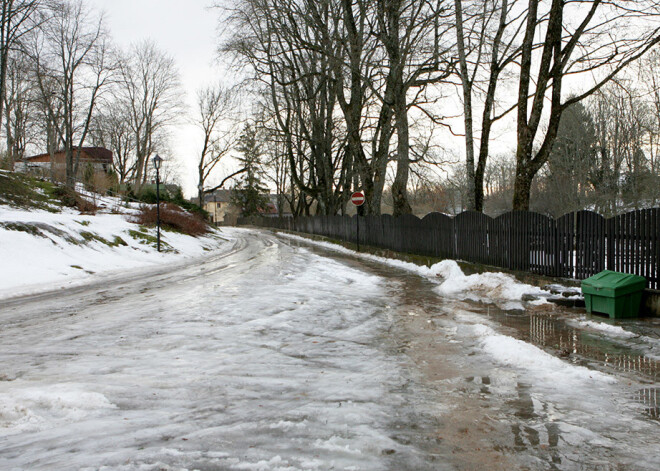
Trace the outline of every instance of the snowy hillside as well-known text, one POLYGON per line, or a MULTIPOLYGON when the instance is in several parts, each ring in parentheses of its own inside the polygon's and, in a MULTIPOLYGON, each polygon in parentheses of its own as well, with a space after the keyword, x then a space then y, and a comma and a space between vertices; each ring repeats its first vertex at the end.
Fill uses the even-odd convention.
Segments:
POLYGON ((213 230, 203 237, 194 237, 168 230, 163 230, 161 239, 162 253, 156 251, 156 228, 142 226, 130 221, 139 212, 137 204, 126 204, 117 198, 103 197, 83 192, 81 196, 95 205, 99 209, 93 214, 82 214, 77 209, 60 206, 55 198, 48 198, 48 188, 32 188, 40 198, 18 200, 16 186, 7 191, 8 180, 15 177, 3 171, 0 175, 3 191, 0 195, 0 298, 38 292, 88 281, 92 278, 112 273, 119 275, 135 268, 163 264, 169 264, 194 256, 199 256, 226 243, 227 239, 218 231, 213 230))

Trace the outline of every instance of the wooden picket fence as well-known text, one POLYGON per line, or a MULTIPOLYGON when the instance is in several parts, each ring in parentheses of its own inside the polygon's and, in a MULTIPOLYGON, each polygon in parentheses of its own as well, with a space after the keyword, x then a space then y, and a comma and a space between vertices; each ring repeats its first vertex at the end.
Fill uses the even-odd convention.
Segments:
MULTIPOLYGON (((359 243, 406 253, 461 260, 555 277, 583 279, 607 269, 644 276, 648 281, 647 288, 660 289, 660 208, 633 211, 607 219, 594 212, 582 211, 567 214, 557 219, 533 212, 521 211, 508 212, 495 218, 476 212, 467 211, 452 217, 439 213, 430 213, 421 219, 408 215, 395 218, 389 215, 359 217, 359 243)), ((239 223, 319 235, 356 243, 358 231, 358 216, 314 216, 295 218, 241 218, 239 223)))

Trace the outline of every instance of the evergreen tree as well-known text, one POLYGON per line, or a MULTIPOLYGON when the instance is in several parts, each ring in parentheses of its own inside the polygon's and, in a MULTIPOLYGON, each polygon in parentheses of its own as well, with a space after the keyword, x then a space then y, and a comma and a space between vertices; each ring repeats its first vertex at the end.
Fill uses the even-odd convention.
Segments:
POLYGON ((556 139, 549 157, 538 183, 542 189, 541 193, 532 206, 535 210, 551 214, 556 217, 560 216, 568 212, 585 209, 592 200, 594 173, 597 169, 596 140, 595 127, 592 116, 584 105, 578 102, 568 107, 562 115, 560 120, 556 139))
POLYGON ((239 139, 237 149, 242 155, 238 158, 245 170, 241 178, 238 183, 234 188, 232 194, 232 200, 233 204, 240 208, 242 217, 258 215, 267 209, 269 201, 268 196, 268 188, 262 183, 261 159, 263 152, 259 134, 256 128, 247 123, 239 139))

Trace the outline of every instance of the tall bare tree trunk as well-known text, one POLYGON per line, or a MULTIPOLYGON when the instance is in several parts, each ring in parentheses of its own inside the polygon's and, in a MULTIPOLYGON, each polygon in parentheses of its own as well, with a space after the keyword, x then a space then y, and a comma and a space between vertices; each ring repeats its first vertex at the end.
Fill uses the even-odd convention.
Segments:
POLYGON ((466 176, 468 184, 467 193, 467 210, 476 210, 474 154, 474 140, 473 127, 472 104, 472 87, 473 83, 470 76, 467 64, 466 50, 464 36, 464 25, 462 7, 462 0, 455 0, 455 9, 458 55, 460 72, 462 85, 465 134, 465 139, 466 159, 465 163, 466 169, 466 176))
POLYGON ((395 87, 395 105, 394 110, 396 118, 397 146, 397 169, 394 181, 392 185, 393 205, 393 215, 398 216, 412 213, 412 209, 408 201, 407 188, 410 167, 409 150, 409 127, 405 97, 405 91, 402 85, 395 87))
POLYGON ((407 195, 407 188, 410 164, 409 155, 409 125, 407 113, 407 104, 406 95, 407 89, 404 84, 404 64, 405 60, 402 54, 400 39, 402 0, 381 0, 380 13, 383 17, 381 21, 382 39, 387 53, 389 64, 389 76, 387 80, 391 80, 393 109, 395 118, 395 127, 397 135, 397 168, 394 181, 392 185, 393 207, 393 215, 398 216, 412 212, 407 195))

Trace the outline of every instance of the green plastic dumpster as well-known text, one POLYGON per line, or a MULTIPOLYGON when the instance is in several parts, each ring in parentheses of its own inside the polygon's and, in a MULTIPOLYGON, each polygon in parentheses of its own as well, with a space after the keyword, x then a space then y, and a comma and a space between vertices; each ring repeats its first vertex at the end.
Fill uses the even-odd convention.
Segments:
POLYGON ((641 300, 642 292, 646 285, 646 279, 641 276, 605 270, 582 281, 581 285, 588 313, 596 312, 608 314, 610 318, 616 318, 637 317, 641 300))

